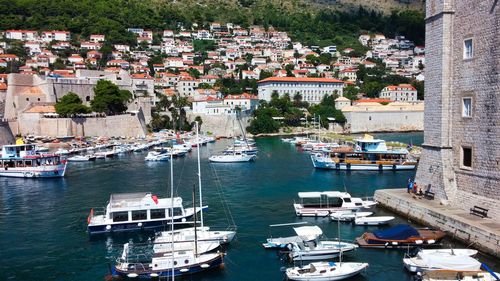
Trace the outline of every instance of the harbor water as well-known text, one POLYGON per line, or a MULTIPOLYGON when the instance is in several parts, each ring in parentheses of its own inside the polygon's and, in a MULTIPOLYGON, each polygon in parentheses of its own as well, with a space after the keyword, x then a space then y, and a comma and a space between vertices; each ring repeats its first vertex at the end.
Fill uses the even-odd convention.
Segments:
MULTIPOLYGON (((70 163, 66 178, 43 180, 0 178, 0 280, 104 280, 110 266, 121 253, 123 243, 130 241, 134 243, 146 243, 151 233, 142 233, 101 236, 90 238, 86 232, 86 220, 91 208, 105 207, 111 193, 151 191, 161 197, 169 197, 169 174, 170 164, 166 162, 149 163, 144 161, 145 153, 136 153, 91 163, 70 163)), ((237 239, 228 247, 224 268, 178 279, 185 280, 221 281, 226 280, 283 280, 283 274, 279 269, 291 265, 280 260, 276 251, 262 249, 261 243, 270 235, 269 225, 305 221, 319 225, 328 237, 336 237, 338 232, 337 223, 331 222, 326 218, 296 218, 292 205, 298 191, 345 190, 356 196, 372 196, 377 188, 403 188, 409 177, 414 178, 415 171, 381 172, 345 172, 314 170, 308 154, 276 138, 257 139, 257 145, 260 151, 256 163, 226 164, 209 164, 208 157, 224 148, 228 141, 224 140, 200 148, 204 204, 210 206, 204 214, 205 225, 224 228, 234 221, 237 227, 237 239)), ((404 270, 402 262, 404 250, 359 249, 344 256, 345 261, 369 262, 370 266, 363 274, 350 280, 383 280, 390 281, 411 280, 411 276, 404 270)), ((191 192, 197 181, 197 162, 196 149, 184 158, 174 159, 174 187, 177 194, 183 198, 187 208, 191 205, 191 192)), ((341 223, 340 228, 341 238, 353 240, 364 232, 375 230, 379 227, 364 227, 341 223)), ((391 141, 398 140, 420 144, 422 140, 422 133, 415 133, 411 137, 388 135, 391 141)), ((292 234, 289 227, 274 229, 271 234, 278 235, 292 234)), ((498 269, 497 261, 483 257, 483 261, 498 269)), ((385 210, 374 208, 377 215, 388 214, 385 210)), ((408 223, 405 218, 398 217, 394 223, 408 223)))

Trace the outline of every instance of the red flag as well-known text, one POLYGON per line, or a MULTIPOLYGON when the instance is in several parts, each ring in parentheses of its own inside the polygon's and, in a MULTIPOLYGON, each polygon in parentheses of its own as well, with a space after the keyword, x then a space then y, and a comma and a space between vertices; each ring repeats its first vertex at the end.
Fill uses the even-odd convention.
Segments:
POLYGON ((158 197, 155 195, 153 195, 152 198, 156 205, 157 203, 158 205, 158 197))

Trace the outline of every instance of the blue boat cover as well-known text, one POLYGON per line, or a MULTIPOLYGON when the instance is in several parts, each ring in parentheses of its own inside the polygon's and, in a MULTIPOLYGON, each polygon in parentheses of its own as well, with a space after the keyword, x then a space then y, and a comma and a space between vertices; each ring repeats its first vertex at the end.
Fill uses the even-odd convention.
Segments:
POLYGON ((410 237, 416 237, 420 236, 420 235, 416 229, 408 225, 398 225, 386 230, 382 230, 374 231, 373 233, 378 239, 397 240, 404 240, 409 238, 410 237))

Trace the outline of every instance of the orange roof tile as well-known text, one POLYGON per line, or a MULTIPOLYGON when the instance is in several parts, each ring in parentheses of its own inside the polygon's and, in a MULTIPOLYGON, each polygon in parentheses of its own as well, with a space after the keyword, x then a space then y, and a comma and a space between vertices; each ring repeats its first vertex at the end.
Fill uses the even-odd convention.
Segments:
POLYGON ((56 111, 54 105, 37 105, 33 106, 24 112, 29 113, 56 113, 56 111))

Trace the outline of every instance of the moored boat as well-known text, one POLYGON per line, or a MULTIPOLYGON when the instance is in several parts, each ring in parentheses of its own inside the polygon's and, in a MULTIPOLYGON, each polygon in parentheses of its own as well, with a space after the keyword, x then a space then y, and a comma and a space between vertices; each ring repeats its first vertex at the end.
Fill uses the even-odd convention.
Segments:
POLYGON ((298 192, 299 202, 293 204, 297 216, 327 216, 332 213, 339 211, 358 210, 362 208, 369 208, 377 204, 375 201, 368 200, 364 200, 360 198, 352 197, 348 192, 330 191, 326 191, 322 192, 298 192))
POLYGON ((349 210, 345 211, 340 211, 334 212, 330 214, 330 217, 332 221, 352 221, 356 219, 357 218, 361 218, 370 216, 374 213, 372 212, 364 212, 349 210))
POLYGON ((295 267, 286 269, 286 272, 285 272, 287 279, 291 280, 304 281, 324 281, 343 280, 358 274, 369 266, 367 263, 343 262, 338 263, 330 262, 317 262, 315 263, 311 263, 305 266, 301 267, 295 267))
POLYGON ((232 163, 247 162, 254 161, 256 157, 255 155, 249 155, 242 153, 234 152, 236 153, 230 153, 218 155, 214 155, 208 158, 210 162, 223 163, 232 163))
POLYGON ((92 155, 77 155, 67 158, 67 161, 72 162, 85 162, 92 161, 96 160, 96 156, 92 155))
POLYGON ((440 245, 436 244, 446 235, 443 231, 431 229, 416 229, 408 225, 398 225, 386 230, 373 231, 373 233, 369 232, 364 233, 362 236, 357 238, 356 241, 360 247, 375 248, 393 248, 422 247, 431 247, 440 245))
POLYGON ((349 252, 354 250, 359 247, 354 244, 338 240, 323 240, 317 239, 313 241, 301 242, 294 242, 289 244, 291 251, 288 256, 293 260, 305 261, 310 260, 318 260, 331 259, 335 258, 344 253, 349 252))
POLYGON ((355 225, 383 225, 387 224, 392 220, 395 218, 392 216, 378 216, 376 217, 356 217, 354 221, 355 225))
POLYGON ((194 215, 195 211, 198 212, 203 208, 184 208, 182 204, 182 198, 178 197, 174 197, 173 216, 171 210, 171 198, 160 198, 150 193, 125 193, 121 194, 112 194, 104 212, 100 214, 95 213, 93 208, 87 218, 89 234, 93 234, 154 229, 158 229, 167 225, 173 218, 175 225, 187 225, 193 223, 189 221, 194 215))
POLYGON ((36 146, 31 144, 20 144, 16 145, 4 145, 2 148, 2 153, 0 159, 0 176, 7 177, 34 178, 45 178, 64 177, 66 172, 67 162, 58 155, 54 154, 40 154, 36 152, 36 146))
MULTIPOLYGON (((304 243, 315 240, 324 233, 322 231, 318 226, 303 226, 301 227, 297 227, 293 228, 296 234, 295 236, 280 237, 272 238, 267 238, 266 243, 262 244, 264 248, 269 249, 282 249, 286 248, 288 244, 295 243, 304 243)), ((291 224, 283 224, 281 225, 270 225, 273 226, 285 226, 291 224)))
POLYGON ((476 271, 480 271, 481 263, 476 259, 471 257, 466 248, 461 250, 458 250, 452 254, 445 252, 429 252, 419 251, 415 257, 408 257, 403 258, 403 264, 407 270, 413 273, 432 270, 453 270, 476 271))

